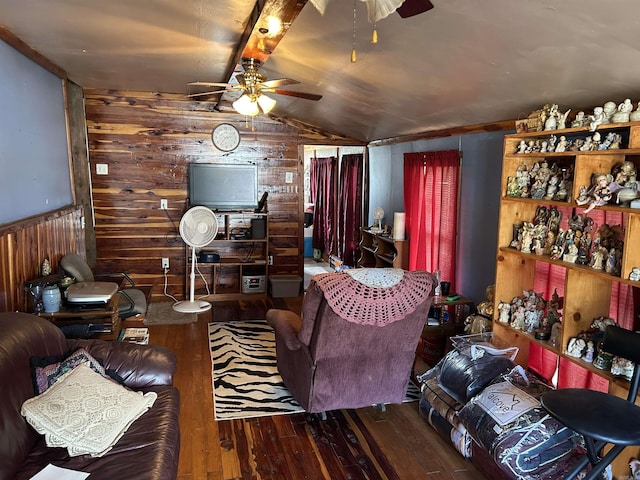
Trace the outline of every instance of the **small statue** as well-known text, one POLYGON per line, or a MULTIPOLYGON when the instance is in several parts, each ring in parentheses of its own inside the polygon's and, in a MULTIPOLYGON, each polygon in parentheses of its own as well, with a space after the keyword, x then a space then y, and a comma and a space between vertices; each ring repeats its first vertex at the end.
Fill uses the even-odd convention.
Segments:
POLYGON ((593 115, 589 115, 589 122, 590 129, 593 133, 601 123, 605 123, 605 116, 604 111, 602 107, 595 107, 593 115))
POLYGON ((638 102, 638 106, 636 110, 630 113, 630 121, 640 121, 640 102, 638 102))
POLYGON ((51 267, 50 263, 48 259, 45 259, 42 264, 41 267, 41 276, 45 277, 51 275, 51 267))
POLYGON ((559 346, 560 342, 562 326, 561 322, 557 322, 551 325, 551 333, 550 337, 549 342, 552 346, 557 347, 559 346))
POLYGON ((628 97, 624 102, 618 105, 617 110, 613 115, 611 119, 613 123, 624 123, 630 121, 630 114, 633 110, 633 105, 628 97))
POLYGON ((525 141, 523 140, 521 140, 518 146, 516 153, 518 154, 522 154, 526 153, 527 145, 525 141))
POLYGON ((611 371, 612 375, 617 376, 621 376, 628 380, 632 379, 634 368, 634 363, 627 359, 620 357, 615 356, 613 359, 611 366, 611 371))
POLYGON ((569 341, 566 352, 567 355, 578 358, 582 357, 586 349, 586 343, 584 339, 576 337, 572 337, 569 341))
POLYGON ((568 144, 568 142, 565 136, 561 135, 558 143, 556 146, 555 152, 562 153, 560 152, 565 152, 568 144))
POLYGON ((611 123, 613 115, 617 110, 617 106, 614 101, 609 101, 604 104, 603 109, 604 118, 602 123, 604 124, 611 123))
POLYGON ((600 133, 596 131, 593 135, 591 139, 590 147, 590 151, 594 151, 598 150, 601 142, 601 135, 600 133))
POLYGON ((501 301, 498 306, 499 314, 499 322, 504 323, 509 323, 510 317, 510 313, 511 307, 508 303, 501 301))
POLYGON ((606 205, 611 199, 613 195, 610 186, 611 181, 607 175, 601 174, 596 176, 595 180, 595 184, 588 192, 591 198, 587 207, 584 213, 588 213, 596 207, 606 205))
POLYGON ((634 281, 640 281, 640 267, 633 267, 630 274, 629 275, 629 280, 634 281))
POLYGON ((587 343, 587 348, 585 353, 583 357, 582 358, 585 362, 590 363, 592 363, 594 358, 594 345, 593 341, 589 340, 587 343))
POLYGON ((571 124, 571 128, 576 128, 585 126, 586 122, 585 114, 584 111, 578 111, 575 118, 571 124))

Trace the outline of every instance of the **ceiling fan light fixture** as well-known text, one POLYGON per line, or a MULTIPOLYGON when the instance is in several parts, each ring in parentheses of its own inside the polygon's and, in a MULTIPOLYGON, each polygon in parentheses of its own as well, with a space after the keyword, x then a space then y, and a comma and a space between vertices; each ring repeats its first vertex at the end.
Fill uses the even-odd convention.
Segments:
POLYGON ((275 100, 263 94, 260 94, 257 99, 257 102, 260 107, 265 114, 267 114, 274 108, 276 104, 275 100))
POLYGON ((254 100, 252 100, 250 96, 244 93, 241 97, 232 104, 233 108, 239 113, 246 116, 255 116, 259 114, 258 103, 254 100))

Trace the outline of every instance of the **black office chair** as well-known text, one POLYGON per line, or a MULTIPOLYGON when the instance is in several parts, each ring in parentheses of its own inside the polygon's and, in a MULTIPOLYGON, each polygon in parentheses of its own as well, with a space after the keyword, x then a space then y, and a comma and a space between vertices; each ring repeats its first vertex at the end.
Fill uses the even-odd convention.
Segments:
POLYGON ((541 396, 541 405, 557 420, 584 437, 587 453, 566 476, 565 480, 573 479, 591 462, 592 468, 583 480, 592 480, 598 478, 606 468, 622 451, 625 447, 640 445, 640 407, 636 406, 635 402, 640 382, 640 334, 615 326, 608 326, 605 332, 602 350, 613 355, 625 358, 636 364, 629 388, 627 400, 609 394, 591 390, 572 388, 553 390, 541 396), (599 453, 607 443, 613 446, 602 458, 599 453))
POLYGON ((120 298, 118 312, 121 319, 145 313, 147 309, 147 303, 145 293, 135 287, 135 282, 125 273, 109 273, 101 275, 94 275, 91 269, 83 257, 77 254, 71 253, 63 256, 60 261, 60 267, 66 274, 74 278, 78 282, 93 282, 98 277, 108 277, 112 280, 119 280, 123 285, 119 288, 120 298))

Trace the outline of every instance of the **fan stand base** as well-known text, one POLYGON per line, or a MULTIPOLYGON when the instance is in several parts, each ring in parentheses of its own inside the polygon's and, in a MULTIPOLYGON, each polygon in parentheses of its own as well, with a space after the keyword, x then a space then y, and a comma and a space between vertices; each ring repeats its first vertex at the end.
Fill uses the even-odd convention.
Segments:
POLYGON ((178 312, 185 313, 195 313, 197 314, 205 312, 211 309, 212 306, 209 302, 196 300, 197 301, 182 301, 178 302, 173 305, 173 309, 178 312))

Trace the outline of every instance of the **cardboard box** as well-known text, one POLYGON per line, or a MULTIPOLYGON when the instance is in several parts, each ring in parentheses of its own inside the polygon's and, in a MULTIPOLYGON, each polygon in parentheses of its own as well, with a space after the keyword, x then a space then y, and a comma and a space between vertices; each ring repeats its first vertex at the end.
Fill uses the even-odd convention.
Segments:
POLYGON ((301 293, 302 278, 297 275, 271 275, 269 278, 269 290, 271 297, 276 298, 296 297, 301 293))

